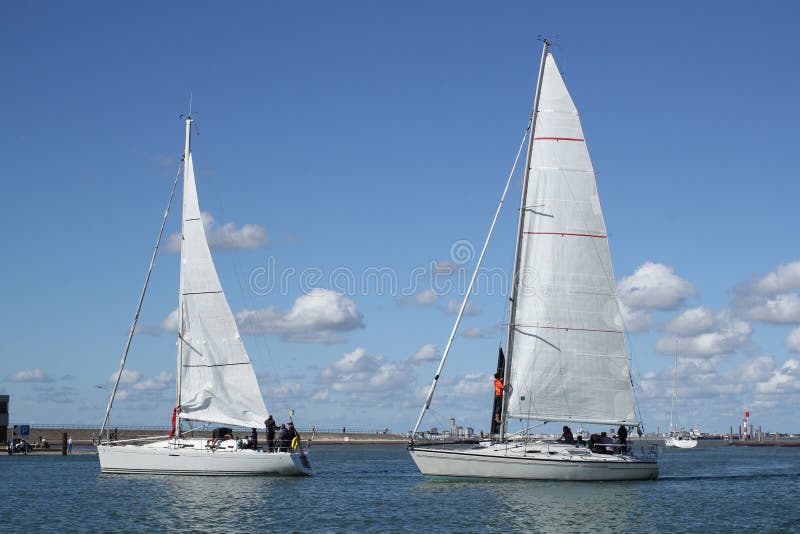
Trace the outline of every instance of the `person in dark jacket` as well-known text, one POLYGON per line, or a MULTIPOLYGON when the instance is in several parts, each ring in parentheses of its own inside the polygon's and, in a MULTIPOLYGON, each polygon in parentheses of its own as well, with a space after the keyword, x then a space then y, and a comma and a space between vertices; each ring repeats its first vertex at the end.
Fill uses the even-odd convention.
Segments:
POLYGON ((249 441, 249 446, 250 448, 255 450, 259 447, 257 443, 258 439, 257 429, 255 428, 251 428, 251 435, 249 441))
POLYGON ((265 422, 265 425, 267 433, 267 443, 269 452, 274 452, 275 439, 276 425, 273 418, 270 414, 265 422))
POLYGON ((277 450, 280 452, 286 452, 288 449, 290 443, 289 432, 285 424, 281 424, 278 434, 277 445, 277 450))
POLYGON ((620 453, 627 453, 627 439, 628 433, 627 428, 622 424, 617 431, 617 435, 619 442, 622 447, 620 447, 620 453))
POLYGON ((298 437, 299 440, 299 435, 296 430, 293 424, 293 422, 289 422, 287 430, 288 430, 288 445, 291 450, 291 445, 294 438, 298 437))

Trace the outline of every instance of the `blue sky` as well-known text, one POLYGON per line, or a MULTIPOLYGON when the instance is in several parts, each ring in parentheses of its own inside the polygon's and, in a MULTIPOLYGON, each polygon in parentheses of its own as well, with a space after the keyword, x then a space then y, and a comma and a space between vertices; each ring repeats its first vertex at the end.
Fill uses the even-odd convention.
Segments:
MULTIPOLYGON (((466 277, 473 263, 457 255, 481 245, 530 111, 540 51, 539 33, 557 40, 553 51, 579 110, 597 177, 621 299, 626 310, 638 397, 648 431, 667 428, 675 337, 680 338, 680 424, 719 432, 738 425, 745 408, 765 430, 798 431, 794 409, 800 399, 800 263, 796 209, 800 188, 796 167, 798 47, 794 34, 799 8, 792 3, 616 3, 355 2, 134 4, 29 2, 3 5, 0 21, 0 65, 5 81, 0 88, 0 190, 3 236, 0 392, 11 394, 13 422, 99 424, 183 145, 183 123, 190 92, 200 135, 192 139, 199 194, 222 283, 240 323, 269 408, 281 418, 292 407, 301 426, 411 429, 455 316, 447 310, 463 293, 440 285, 466 277), (376 288, 368 272, 397 280, 397 288, 376 288), (264 286, 267 271, 288 279, 285 288, 264 286)), ((177 305, 177 257, 166 251, 159 258, 112 421, 117 424, 167 424, 173 402, 175 336, 163 325, 177 305)), ((449 416, 478 430, 487 427, 491 402, 491 373, 506 311, 504 289, 478 294, 454 347, 428 425, 445 425, 449 416)), ((507 271, 512 261, 516 213, 504 212, 484 265, 493 273, 507 271)), ((176 208, 166 230, 172 235, 179 226, 176 208)), ((519 196, 518 178, 509 194, 519 196)))

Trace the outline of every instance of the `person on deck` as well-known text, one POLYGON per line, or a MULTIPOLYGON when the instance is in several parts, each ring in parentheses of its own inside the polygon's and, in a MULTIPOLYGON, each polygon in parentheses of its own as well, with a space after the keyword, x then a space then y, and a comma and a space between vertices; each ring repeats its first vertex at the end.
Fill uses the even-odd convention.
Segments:
POLYGON ((562 431, 562 435, 558 439, 558 441, 563 441, 568 444, 574 444, 575 440, 570 428, 571 427, 564 425, 562 431))
POLYGON ((292 422, 289 422, 287 430, 288 430, 288 434, 287 438, 288 442, 288 447, 290 450, 294 448, 292 445, 295 437, 297 437, 299 442, 299 435, 296 430, 292 422))
POLYGON ((274 452, 275 439, 276 425, 272 415, 269 415, 265 423, 267 434, 267 443, 269 452, 274 452))
POLYGON ((612 438, 608 436, 606 432, 602 432, 599 441, 600 445, 596 447, 597 452, 608 454, 613 454, 614 450, 613 444, 614 442, 612 438))
POLYGON ((617 431, 617 435, 619 442, 621 446, 620 448, 620 452, 623 453, 627 452, 627 439, 628 433, 627 429, 625 425, 621 425, 617 431))
POLYGON ((281 424, 278 434, 277 445, 277 450, 280 452, 285 452, 288 450, 289 442, 289 432, 285 424, 281 424))
POLYGON ((255 428, 251 428, 251 435, 249 441, 249 447, 254 450, 257 449, 257 429, 255 428))
POLYGON ((494 418, 494 427, 501 424, 501 419, 503 400, 503 395, 504 385, 502 381, 500 373, 495 373, 494 378, 494 393, 495 391, 493 412, 494 418))

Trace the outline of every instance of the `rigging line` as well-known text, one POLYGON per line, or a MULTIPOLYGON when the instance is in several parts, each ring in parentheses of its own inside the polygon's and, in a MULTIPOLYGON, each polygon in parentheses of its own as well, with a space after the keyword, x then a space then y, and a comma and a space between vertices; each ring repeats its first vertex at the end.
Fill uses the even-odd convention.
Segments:
POLYGON ((102 425, 99 433, 101 437, 107 425, 113 403, 121 378, 124 367, 135 331, 152 271, 154 266, 174 195, 183 165, 183 160, 180 162, 172 187, 166 209, 163 216, 159 232, 156 240, 144 283, 138 302, 137 307, 129 332, 119 369, 107 407, 102 425))
POLYGON ((498 205, 478 259, 452 330, 441 359, 421 412, 412 433, 412 440, 417 431, 427 410, 429 409, 437 383, 453 342, 465 310, 490 240, 500 213, 516 169, 523 148, 530 129, 530 122, 523 133, 521 142, 498 205))

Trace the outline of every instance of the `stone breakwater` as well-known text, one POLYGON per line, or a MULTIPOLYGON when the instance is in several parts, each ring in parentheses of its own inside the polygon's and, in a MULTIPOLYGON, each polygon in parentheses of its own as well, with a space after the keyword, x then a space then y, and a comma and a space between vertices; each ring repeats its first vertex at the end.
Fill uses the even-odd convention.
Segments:
MULTIPOLYGON (((373 433, 345 433, 317 432, 313 437, 312 444, 407 444, 407 438, 399 434, 373 433)), ((35 444, 41 436, 49 442, 51 450, 61 450, 62 437, 64 433, 73 438, 73 445, 92 445, 94 440, 99 436, 99 431, 95 429, 52 428, 38 429, 32 424, 28 440, 31 444, 35 444)), ((132 440, 156 437, 167 437, 167 431, 152 430, 118 429, 116 435, 118 440, 132 440)), ((300 435, 304 443, 313 436, 311 431, 300 429, 300 435)), ((266 440, 266 432, 261 428, 258 433, 259 444, 264 444, 266 440)), ((191 433, 192 436, 211 438, 211 431, 191 433)), ((250 435, 248 431, 234 431, 234 435, 243 438, 250 435)), ((11 437, 11 427, 8 431, 9 440, 11 437)), ((112 427, 111 432, 115 432, 112 427)))

